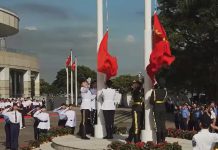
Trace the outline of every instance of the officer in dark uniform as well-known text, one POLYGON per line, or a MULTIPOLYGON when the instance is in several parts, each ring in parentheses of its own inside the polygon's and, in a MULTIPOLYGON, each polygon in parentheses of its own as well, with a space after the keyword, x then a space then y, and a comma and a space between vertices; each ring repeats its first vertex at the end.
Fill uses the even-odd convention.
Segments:
POLYGON ((144 105, 142 97, 143 99, 142 83, 139 81, 133 81, 132 87, 132 101, 133 99, 132 108, 132 125, 129 131, 129 135, 127 139, 126 140, 127 142, 131 142, 133 139, 135 143, 140 142, 140 133, 142 128, 143 122, 143 117, 144 105))
POLYGON ((154 116, 156 124, 157 131, 156 132, 157 139, 157 143, 163 142, 165 141, 166 133, 165 120, 166 122, 166 108, 165 104, 167 95, 167 91, 164 87, 165 85, 165 81, 162 77, 160 80, 159 78, 158 84, 155 84, 151 95, 150 104, 153 105, 154 116))

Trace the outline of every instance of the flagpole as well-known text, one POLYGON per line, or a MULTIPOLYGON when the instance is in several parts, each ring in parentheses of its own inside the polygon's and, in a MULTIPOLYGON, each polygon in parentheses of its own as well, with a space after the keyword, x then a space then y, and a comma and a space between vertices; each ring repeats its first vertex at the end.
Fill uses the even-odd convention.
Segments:
POLYGON ((73 104, 73 77, 72 64, 73 64, 72 61, 73 63, 72 51, 71 49, 71 60, 70 64, 72 65, 70 65, 71 67, 70 71, 71 69, 71 104, 73 104))
POLYGON ((67 85, 66 84, 67 91, 67 97, 66 104, 69 104, 69 79, 68 66, 66 67, 66 71, 67 85))
MULTIPOLYGON (((104 120, 102 112, 100 109, 101 105, 99 94, 100 90, 102 90, 104 87, 104 76, 103 74, 98 72, 97 75, 97 92, 98 90, 97 99, 97 125, 95 125, 95 137, 98 138, 102 138, 107 135, 106 134, 103 120, 104 120)), ((103 0, 97 0, 97 54, 98 52, 99 46, 101 41, 103 37, 103 0)))
POLYGON ((76 56, 75 58, 75 105, 77 106, 78 90, 77 85, 78 80, 77 82, 77 71, 78 61, 76 56))
MULTIPOLYGON (((145 73, 144 80, 144 90, 145 96, 144 94, 145 100, 145 115, 144 120, 145 118, 145 123, 144 130, 141 131, 141 140, 145 142, 150 141, 155 141, 156 139, 154 128, 154 121, 152 108, 149 102, 152 90, 152 83, 147 73, 145 73)), ((144 61, 145 69, 149 63, 150 56, 152 49, 152 8, 152 0, 145 0, 145 20, 144 41, 144 57, 145 59, 144 61)))

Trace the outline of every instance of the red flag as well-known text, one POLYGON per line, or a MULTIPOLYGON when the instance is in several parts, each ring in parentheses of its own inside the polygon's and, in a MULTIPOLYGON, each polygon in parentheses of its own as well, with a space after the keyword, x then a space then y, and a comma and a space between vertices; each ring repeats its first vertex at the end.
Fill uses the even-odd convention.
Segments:
POLYGON ((152 52, 150 56, 150 64, 146 67, 147 72, 153 83, 155 82, 155 75, 162 67, 171 65, 175 58, 171 53, 170 46, 169 42, 168 42, 166 33, 163 27, 158 18, 157 14, 155 12, 154 16, 153 35, 153 48, 152 52))
POLYGON ((71 56, 67 56, 69 57, 67 58, 65 63, 67 68, 68 67, 69 67, 71 60, 71 56))
POLYGON ((100 44, 98 54, 98 68, 97 66, 98 71, 106 74, 107 80, 108 80, 112 77, 117 75, 118 66, 117 62, 117 58, 110 55, 108 51, 108 31, 107 31, 104 36, 100 44))
POLYGON ((72 64, 71 68, 74 72, 76 67, 75 61, 72 63, 72 64))

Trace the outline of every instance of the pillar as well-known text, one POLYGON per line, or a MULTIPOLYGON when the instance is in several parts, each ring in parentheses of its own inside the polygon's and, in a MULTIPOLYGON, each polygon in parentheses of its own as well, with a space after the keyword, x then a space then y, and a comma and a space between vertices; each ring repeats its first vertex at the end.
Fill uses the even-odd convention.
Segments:
POLYGON ((23 78, 24 84, 23 83, 24 87, 24 92, 23 96, 26 97, 31 97, 31 71, 29 70, 27 70, 24 74, 23 78))
POLYGON ((1 70, 0 71, 0 97, 3 98, 9 98, 9 69, 10 68, 6 67, 1 70))
POLYGON ((38 73, 36 74, 35 83, 35 90, 34 88, 35 92, 35 96, 37 97, 40 96, 40 73, 38 73))

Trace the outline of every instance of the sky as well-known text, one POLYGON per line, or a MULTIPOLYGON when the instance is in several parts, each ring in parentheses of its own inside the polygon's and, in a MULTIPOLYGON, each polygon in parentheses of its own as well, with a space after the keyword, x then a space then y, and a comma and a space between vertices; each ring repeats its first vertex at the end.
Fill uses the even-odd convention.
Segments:
MULTIPOLYGON (((23 52, 27 52, 35 54, 39 58, 40 66, 40 73, 42 78, 51 83, 55 79, 57 71, 65 67, 65 60, 70 53, 69 51, 72 47, 73 55, 78 56, 78 64, 87 66, 96 71, 97 32, 97 15, 96 0, 0 0, 0 7, 6 8, 17 14, 20 18, 20 29, 19 33, 6 39, 7 47, 19 50, 23 52)), ((108 24, 106 20, 106 6, 104 0, 104 33, 107 25, 109 26, 109 50, 112 55, 117 57, 119 66, 118 75, 127 74, 137 74, 140 72, 144 72, 144 0, 108 0, 108 7, 109 17, 108 24)))

